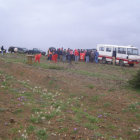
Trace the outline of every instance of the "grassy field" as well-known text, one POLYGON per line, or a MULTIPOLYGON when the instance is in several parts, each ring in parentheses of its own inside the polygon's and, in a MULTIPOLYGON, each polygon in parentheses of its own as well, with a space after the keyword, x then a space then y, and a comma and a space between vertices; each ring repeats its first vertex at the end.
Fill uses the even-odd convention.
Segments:
POLYGON ((127 82, 140 69, 140 65, 136 65, 135 67, 124 67, 109 65, 91 63, 87 64, 83 62, 75 63, 73 62, 71 66, 67 63, 57 62, 59 63, 48 62, 45 57, 41 57, 41 64, 36 63, 29 65, 26 63, 27 59, 25 55, 17 54, 7 54, 3 56, 0 56, 0 140, 65 140, 69 140, 73 139, 78 140, 140 140, 140 90, 131 89, 127 82))

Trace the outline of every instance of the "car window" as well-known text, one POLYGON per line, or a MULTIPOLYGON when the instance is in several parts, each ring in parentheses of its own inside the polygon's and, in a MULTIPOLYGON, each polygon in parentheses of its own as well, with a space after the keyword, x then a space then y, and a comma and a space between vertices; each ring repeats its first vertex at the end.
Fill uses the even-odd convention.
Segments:
POLYGON ((106 52, 111 52, 111 48, 106 48, 106 52))
POLYGON ((104 51, 104 47, 100 47, 99 49, 100 51, 104 51))

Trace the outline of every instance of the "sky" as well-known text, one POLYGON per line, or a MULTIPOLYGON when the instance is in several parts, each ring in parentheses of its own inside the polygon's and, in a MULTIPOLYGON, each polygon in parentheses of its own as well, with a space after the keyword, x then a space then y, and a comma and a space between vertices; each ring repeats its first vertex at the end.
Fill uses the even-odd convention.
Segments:
POLYGON ((46 51, 50 47, 54 47, 58 48, 63 47, 63 48, 82 49, 87 49, 96 48, 97 44, 103 44, 126 45, 132 45, 138 47, 140 50, 140 0, 21 0, 0 0, 0 46, 4 46, 6 48, 13 46, 22 47, 30 49, 34 48, 38 48, 46 51))

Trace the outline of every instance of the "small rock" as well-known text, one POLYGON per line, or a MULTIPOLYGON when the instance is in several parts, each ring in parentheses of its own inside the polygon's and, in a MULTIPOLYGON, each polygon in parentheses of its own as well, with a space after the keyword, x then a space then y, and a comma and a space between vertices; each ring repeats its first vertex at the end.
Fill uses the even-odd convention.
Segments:
POLYGON ((15 123, 15 121, 12 117, 10 120, 10 123, 15 123))
POLYGON ((75 139, 77 137, 73 136, 72 135, 71 139, 75 139))

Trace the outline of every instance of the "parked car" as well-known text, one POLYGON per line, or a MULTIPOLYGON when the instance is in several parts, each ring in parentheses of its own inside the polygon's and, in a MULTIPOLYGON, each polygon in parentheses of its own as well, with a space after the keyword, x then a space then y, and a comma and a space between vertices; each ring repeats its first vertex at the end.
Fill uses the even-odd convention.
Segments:
POLYGON ((24 53, 22 54, 27 53, 28 53, 28 49, 24 48, 17 48, 17 52, 20 53, 24 53))
POLYGON ((17 47, 11 46, 10 46, 8 50, 9 54, 10 53, 16 52, 13 50, 17 47))
POLYGON ((13 53, 17 52, 18 53, 27 53, 28 51, 28 49, 24 48, 17 47, 11 46, 10 46, 8 50, 8 52, 13 53))
POLYGON ((42 55, 46 55, 46 52, 41 50, 40 51, 42 55))
POLYGON ((28 50, 28 54, 37 54, 42 53, 40 54, 44 55, 47 53, 44 51, 40 50, 36 48, 31 49, 33 50, 28 50))

